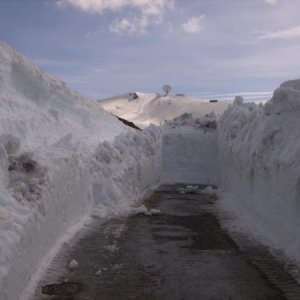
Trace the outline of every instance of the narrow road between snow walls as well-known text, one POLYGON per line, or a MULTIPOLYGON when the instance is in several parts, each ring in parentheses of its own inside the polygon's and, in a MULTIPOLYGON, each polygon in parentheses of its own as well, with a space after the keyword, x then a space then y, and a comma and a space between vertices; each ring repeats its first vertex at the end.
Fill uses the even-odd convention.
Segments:
MULTIPOLYGON (((300 288, 295 271, 297 267, 291 263, 279 252, 267 247, 264 239, 260 240, 251 230, 244 230, 236 223, 237 217, 229 209, 224 209, 225 194, 217 188, 220 183, 220 168, 217 123, 216 115, 212 114, 198 120, 189 114, 185 114, 168 123, 162 128, 161 181, 162 185, 144 202, 136 202, 129 214, 116 216, 105 220, 98 215, 89 223, 71 240, 66 242, 40 280, 34 295, 30 300, 44 300, 48 299, 61 300, 153 299, 204 300, 236 300, 253 299, 257 300, 300 299, 300 288)), ((142 162, 143 177, 139 171, 135 175, 141 183, 155 182, 153 174, 148 178, 147 173, 153 169, 158 176, 157 167, 146 167, 142 162)), ((240 109, 241 104, 235 104, 235 109, 240 109)), ((248 214, 244 213, 242 218, 247 218, 248 214)), ((151 189, 152 184, 146 189, 151 189)), ((99 200, 103 197, 100 193, 99 200)))
POLYGON ((205 101, 199 106, 191 98, 181 103, 182 97, 147 104, 150 110, 138 116, 127 110, 131 107, 141 107, 141 102, 126 103, 126 116, 138 117, 144 130, 139 130, 131 123, 133 119, 119 119, 104 110, 99 103, 82 96, 68 88, 65 83, 48 75, 15 50, 0 41, 0 300, 29 300, 35 291, 34 300, 169 299, 175 300, 206 299, 276 299, 300 299, 300 237, 299 233, 300 223, 300 79, 283 83, 274 93, 273 98, 264 105, 244 103, 240 96, 223 112, 227 105, 221 104, 218 110, 216 105, 205 101), (164 126, 146 125, 158 116, 157 123, 164 126), (153 195, 143 203, 141 202, 154 191, 153 195))
POLYGON ((283 265, 276 261, 264 247, 241 236, 231 236, 222 227, 222 216, 216 206, 217 199, 214 188, 203 185, 190 186, 182 185, 164 185, 159 188, 144 202, 146 209, 140 210, 128 217, 116 217, 102 224, 98 218, 80 231, 79 236, 64 245, 40 282, 32 300, 88 300, 146 299, 153 300, 194 300, 225 299, 242 300, 246 299, 264 300, 299 299, 300 287, 286 271, 283 265))

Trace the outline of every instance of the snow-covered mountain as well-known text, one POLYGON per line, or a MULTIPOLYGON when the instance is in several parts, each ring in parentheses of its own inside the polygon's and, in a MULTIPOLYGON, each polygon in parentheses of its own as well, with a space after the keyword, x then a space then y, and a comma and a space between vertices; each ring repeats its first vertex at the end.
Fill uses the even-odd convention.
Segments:
POLYGON ((133 122, 140 127, 147 127, 150 123, 158 125, 164 124, 167 119, 167 121, 186 113, 192 113, 194 117, 201 117, 213 111, 217 114, 222 113, 228 106, 228 104, 224 102, 211 102, 207 100, 197 98, 182 96, 169 96, 165 97, 154 94, 136 93, 128 93, 110 98, 99 100, 99 104, 106 110, 120 117, 124 118, 133 122))

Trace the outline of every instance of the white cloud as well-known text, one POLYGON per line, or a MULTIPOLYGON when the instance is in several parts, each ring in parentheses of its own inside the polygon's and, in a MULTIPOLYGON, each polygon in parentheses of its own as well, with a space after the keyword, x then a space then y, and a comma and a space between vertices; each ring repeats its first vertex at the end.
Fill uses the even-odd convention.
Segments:
POLYGON ((118 34, 125 33, 132 33, 137 32, 139 28, 138 27, 136 23, 132 21, 130 21, 126 18, 125 18, 120 21, 118 19, 113 25, 112 23, 109 27, 109 30, 114 33, 120 33, 118 34))
POLYGON ((184 23, 183 22, 182 27, 186 32, 191 33, 196 33, 200 32, 203 28, 204 27, 203 22, 206 16, 202 15, 198 17, 193 17, 188 20, 184 23))
POLYGON ((109 31, 113 33, 120 34, 130 33, 128 34, 136 33, 145 33, 148 26, 149 26, 153 24, 157 25, 161 23, 162 23, 162 17, 160 16, 151 16, 141 15, 141 16, 129 19, 128 18, 124 18, 121 20, 117 20, 109 26, 109 31))
POLYGON ((165 10, 174 6, 174 0, 102 0, 57 0, 56 2, 59 7, 73 7, 84 12, 103 14, 106 11, 112 11, 119 12, 125 8, 129 8, 137 10, 138 14, 134 17, 130 19, 124 17, 121 21, 117 20, 109 26, 109 30, 114 33, 124 33, 145 32, 147 27, 153 24, 160 24, 163 19, 163 14, 165 10))
POLYGON ((271 32, 265 32, 261 34, 260 34, 259 38, 260 40, 279 39, 283 39, 296 38, 300 37, 300 26, 295 26, 297 27, 292 27, 285 29, 275 31, 271 32))
POLYGON ((56 2, 60 7, 67 6, 71 6, 83 11, 97 13, 102 13, 106 10, 111 10, 115 11, 123 9, 129 7, 139 9, 145 14, 150 15, 156 15, 160 14, 162 10, 168 7, 172 7, 174 3, 174 0, 150 0, 152 1, 146 0, 57 0, 56 2))
POLYGON ((278 0, 264 0, 266 4, 273 5, 277 4, 278 0))

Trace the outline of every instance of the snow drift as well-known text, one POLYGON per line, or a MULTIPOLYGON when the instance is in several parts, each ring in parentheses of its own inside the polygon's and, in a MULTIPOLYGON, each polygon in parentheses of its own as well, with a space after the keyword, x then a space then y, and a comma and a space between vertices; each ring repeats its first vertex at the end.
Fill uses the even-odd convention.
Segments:
POLYGON ((153 126, 143 132, 129 128, 105 111, 96 103, 68 89, 64 83, 49 76, 4 43, 0 43, 0 287, 0 296, 1 300, 22 299, 19 295, 41 263, 46 254, 69 228, 81 220, 87 214, 92 212, 102 217, 127 211, 132 203, 143 196, 159 182, 161 153, 161 130, 153 126))
POLYGON ((274 93, 273 98, 264 105, 244 104, 238 101, 225 112, 219 122, 219 143, 221 167, 221 189, 223 189, 222 200, 223 207, 235 212, 239 219, 239 224, 244 225, 254 234, 270 246, 280 249, 290 258, 295 259, 300 265, 300 238, 299 234, 300 222, 300 132, 300 80, 284 82, 274 93))
POLYGON ((219 177, 218 147, 217 132, 217 121, 215 113, 211 113, 201 118, 194 118, 192 114, 186 113, 166 123, 163 127, 163 158, 162 181, 170 183, 178 182, 185 183, 197 183, 218 185, 219 177))

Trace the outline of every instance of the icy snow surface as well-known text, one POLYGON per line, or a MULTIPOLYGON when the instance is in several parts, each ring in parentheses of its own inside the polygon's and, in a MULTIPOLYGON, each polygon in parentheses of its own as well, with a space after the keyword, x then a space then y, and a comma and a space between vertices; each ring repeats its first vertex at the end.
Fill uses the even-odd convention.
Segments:
POLYGON ((38 269, 46 254, 69 229, 81 220, 89 213, 102 217, 129 211, 132 203, 141 198, 159 182, 161 157, 161 130, 153 126, 142 132, 129 128, 101 108, 99 104, 81 96, 67 88, 65 83, 50 77, 4 43, 0 43, 0 287, 0 300, 24 299, 24 295, 18 298, 23 288, 28 285, 33 274, 38 269))
POLYGON ((227 210, 235 212, 238 219, 236 225, 250 231, 257 237, 269 245, 281 250, 290 258, 295 259, 300 266, 300 237, 299 232, 300 224, 300 111, 300 79, 284 83, 275 91, 272 99, 264 105, 244 104, 238 101, 225 112, 218 123, 219 133, 219 147, 221 167, 221 185, 220 189, 222 198, 221 205, 227 210))

